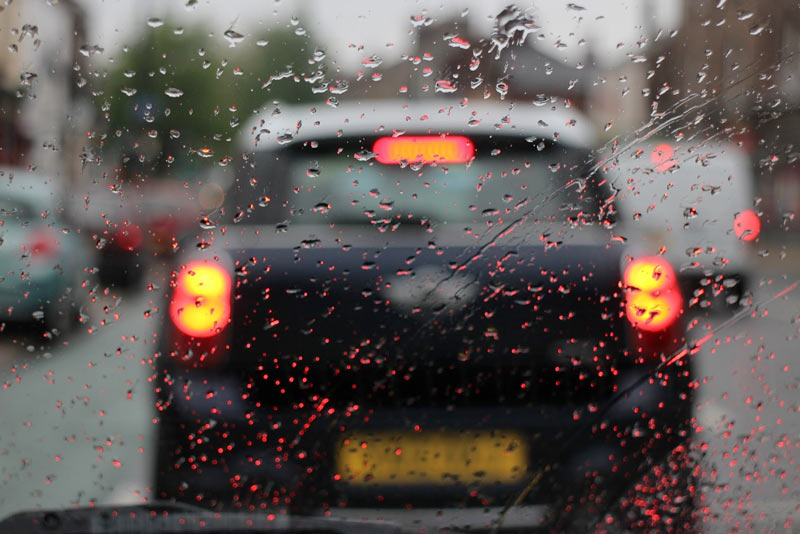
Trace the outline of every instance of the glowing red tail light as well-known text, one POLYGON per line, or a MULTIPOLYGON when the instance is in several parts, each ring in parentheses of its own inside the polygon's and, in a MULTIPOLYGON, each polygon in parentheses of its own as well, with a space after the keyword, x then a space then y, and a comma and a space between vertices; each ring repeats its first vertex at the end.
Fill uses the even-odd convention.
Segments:
POLYGON ((647 257, 634 260, 626 269, 624 275, 624 284, 627 292, 625 306, 626 316, 633 326, 641 331, 654 332, 663 331, 672 325, 683 311, 683 300, 675 273, 670 264, 664 259, 660 257, 647 257))
POLYGON ((115 242, 120 249, 131 251, 139 248, 143 241, 143 235, 141 229, 135 225, 127 225, 117 230, 115 237, 115 242))
POLYGON ((403 136, 399 137, 383 137, 376 140, 371 151, 376 154, 376 160, 383 164, 395 164, 420 162, 425 164, 434 163, 446 164, 453 163, 466 163, 474 157, 475 147, 471 140, 464 136, 403 136))
POLYGON ((36 259, 51 258, 57 255, 59 248, 59 241, 53 231, 42 229, 36 229, 28 235, 28 245, 24 246, 30 254, 32 258, 36 259))
POLYGON ((169 310, 171 319, 177 328, 186 335, 202 338, 214 336, 227 326, 230 319, 231 309, 231 278, 228 272, 218 264, 207 262, 195 262, 185 266, 177 276, 176 284, 169 310))

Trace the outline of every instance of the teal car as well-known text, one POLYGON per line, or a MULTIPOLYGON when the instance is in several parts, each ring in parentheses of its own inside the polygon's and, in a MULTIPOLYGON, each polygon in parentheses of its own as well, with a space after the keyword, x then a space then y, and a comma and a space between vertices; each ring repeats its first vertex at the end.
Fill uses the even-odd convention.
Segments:
POLYGON ((81 299, 81 274, 85 274, 87 254, 81 242, 63 220, 62 189, 57 179, 43 177, 24 170, 0 172, 0 323, 42 323, 46 328, 45 337, 52 337, 68 331, 78 324, 81 299))

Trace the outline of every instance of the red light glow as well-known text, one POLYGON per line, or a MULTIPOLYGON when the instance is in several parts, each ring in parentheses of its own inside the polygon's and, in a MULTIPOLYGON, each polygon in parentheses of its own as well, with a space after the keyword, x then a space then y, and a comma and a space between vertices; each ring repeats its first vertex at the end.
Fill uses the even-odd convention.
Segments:
POLYGON ((759 216, 752 210, 744 210, 735 216, 734 225, 734 230, 738 238, 746 242, 754 241, 759 235, 761 228, 761 222, 759 216))
POLYGON ((140 247, 143 241, 143 235, 141 229, 135 225, 128 226, 125 226, 116 231, 115 240, 118 247, 124 250, 132 251, 140 247))
POLYGON ((227 325, 230 319, 231 307, 230 299, 231 279, 227 271, 215 263, 196 262, 186 266, 178 275, 172 301, 170 303, 170 316, 177 329, 190 336, 203 338, 215 335, 227 325))
POLYGON ((651 153, 651 161, 654 165, 656 170, 661 172, 665 172, 678 164, 672 159, 674 154, 674 149, 670 144, 662 143, 655 147, 651 153))
POLYGON ((624 275, 624 281, 627 291, 625 308, 627 318, 635 328, 645 331, 654 332, 665 330, 674 323, 678 316, 682 313, 683 301, 674 271, 669 263, 663 258, 657 256, 636 259, 626 269, 624 275))
POLYGON ((461 136, 403 136, 401 137, 383 137, 376 140, 371 151, 377 154, 376 159, 381 164, 422 163, 426 164, 435 163, 444 164, 469 162, 473 157, 475 152, 474 144, 467 137, 461 136))

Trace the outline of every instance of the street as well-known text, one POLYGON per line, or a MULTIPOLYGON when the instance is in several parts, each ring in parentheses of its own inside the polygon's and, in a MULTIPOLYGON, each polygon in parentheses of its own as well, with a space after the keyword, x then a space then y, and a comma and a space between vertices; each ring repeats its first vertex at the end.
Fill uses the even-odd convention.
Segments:
MULTIPOLYGON (((0 440, 0 517, 24 509, 110 503, 135 503, 150 499, 155 428, 153 395, 149 381, 157 327, 165 317, 162 283, 149 290, 145 285, 120 297, 106 296, 90 306, 88 324, 70 338, 68 345, 37 349, 21 337, 5 334, 0 349, 3 388, 0 392, 0 416, 4 424, 0 440)), ((792 277, 766 274, 787 268, 775 263, 764 265, 753 290, 754 308, 723 325, 728 316, 716 316, 710 321, 699 319, 690 336, 697 340, 713 334, 693 357, 698 382, 695 447, 701 459, 701 490, 708 508, 702 529, 711 532, 766 531, 791 531, 800 517, 800 393, 800 364, 797 360, 798 319, 800 315, 800 291, 792 277)))

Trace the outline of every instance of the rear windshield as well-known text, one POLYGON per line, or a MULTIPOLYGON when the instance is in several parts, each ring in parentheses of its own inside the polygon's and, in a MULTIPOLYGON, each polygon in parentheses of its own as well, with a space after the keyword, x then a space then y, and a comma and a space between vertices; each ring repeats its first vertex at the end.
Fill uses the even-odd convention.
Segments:
POLYGON ((384 225, 472 224, 491 225, 503 222, 518 213, 531 213, 530 224, 572 224, 595 221, 604 199, 599 175, 590 176, 586 163, 588 152, 522 139, 515 141, 477 144, 474 158, 458 163, 383 163, 362 146, 372 147, 372 143, 343 143, 338 146, 296 147, 277 153, 271 152, 258 154, 229 191, 229 208, 237 220, 246 220, 251 223, 343 224, 384 225), (274 205, 271 198, 287 199, 281 205, 274 205))

